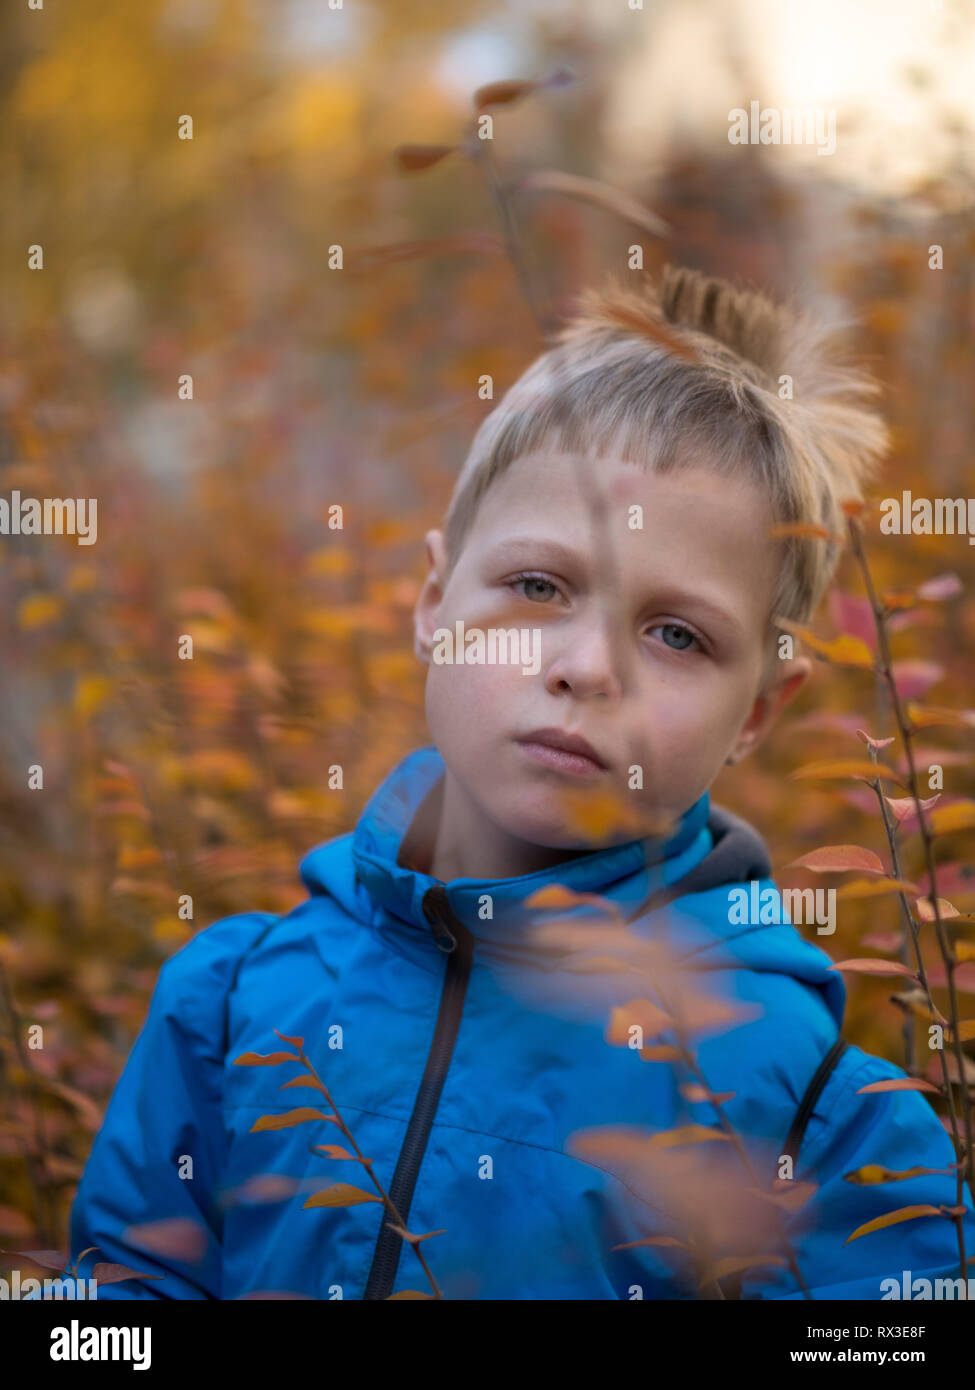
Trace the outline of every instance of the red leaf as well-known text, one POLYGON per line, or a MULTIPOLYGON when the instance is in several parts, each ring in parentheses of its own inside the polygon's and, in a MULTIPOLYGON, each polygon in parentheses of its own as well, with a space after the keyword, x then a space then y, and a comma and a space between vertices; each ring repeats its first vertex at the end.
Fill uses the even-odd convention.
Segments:
POLYGON ((883 863, 875 853, 867 849, 853 845, 838 845, 823 847, 810 852, 791 862, 787 867, 803 867, 818 872, 844 872, 852 870, 881 874, 886 873, 883 863))
POLYGON ((894 736, 884 739, 877 739, 869 735, 863 730, 858 728, 856 731, 857 736, 863 742, 876 751, 880 751, 894 742, 894 736))
POLYGON ((840 632, 860 639, 874 653, 877 648, 877 632, 871 603, 865 598, 842 591, 834 588, 829 594, 828 600, 830 616, 834 625, 840 632))
POLYGON ((165 1279, 165 1275, 153 1274, 138 1272, 123 1264, 104 1262, 94 1264, 91 1275, 99 1285, 116 1283, 128 1279, 165 1279))
POLYGON ((67 1255, 55 1250, 27 1250, 17 1251, 6 1249, 0 1249, 0 1253, 17 1255, 30 1260, 36 1265, 63 1273, 67 1270, 67 1255))
POLYGON ((948 572, 922 583, 916 591, 918 596, 929 601, 939 601, 958 596, 964 592, 963 585, 958 575, 952 572, 948 572))
POLYGON ((945 676, 944 668, 938 664, 921 660, 899 660, 893 662, 891 669, 898 695, 905 700, 923 697, 931 687, 938 683, 945 676))
POLYGON ((173 1218, 131 1226, 125 1229, 123 1239, 139 1249, 167 1257, 196 1262, 203 1258, 208 1239, 207 1234, 201 1223, 188 1218, 173 1218))

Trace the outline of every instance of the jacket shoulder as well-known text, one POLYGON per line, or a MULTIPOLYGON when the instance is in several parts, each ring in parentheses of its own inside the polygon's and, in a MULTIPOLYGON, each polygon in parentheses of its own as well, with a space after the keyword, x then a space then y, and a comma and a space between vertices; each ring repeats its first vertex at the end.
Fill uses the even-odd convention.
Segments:
POLYGON ((886 1130, 888 1137, 905 1126, 917 1145, 950 1162, 954 1160, 953 1147, 948 1133, 925 1096, 914 1089, 864 1093, 864 1088, 876 1082, 909 1079, 903 1068, 886 1058, 869 1053, 858 1046, 849 1043, 836 1063, 811 1110, 798 1167, 807 1170, 829 1156, 842 1157, 838 1150, 854 1150, 873 1133, 879 1136, 886 1130))
POLYGON ((249 912, 223 918, 202 929, 162 964, 153 993, 150 1011, 160 1022, 164 1020, 199 1039, 213 1033, 214 1023, 224 1019, 224 1011, 217 1002, 225 1000, 234 987, 241 967, 249 954, 280 919, 275 913, 249 912))

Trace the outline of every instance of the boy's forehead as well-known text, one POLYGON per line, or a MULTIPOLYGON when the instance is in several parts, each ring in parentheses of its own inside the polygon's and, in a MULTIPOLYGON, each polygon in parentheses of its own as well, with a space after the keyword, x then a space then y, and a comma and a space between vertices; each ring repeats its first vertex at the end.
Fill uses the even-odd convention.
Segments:
POLYGON ((696 517, 704 526, 709 513, 732 507, 742 522, 754 521, 757 527, 771 525, 769 501, 756 481, 743 472, 733 476, 710 465, 706 457, 667 471, 655 470, 652 466, 609 452, 599 455, 547 448, 519 456, 498 482, 509 485, 498 492, 517 496, 519 507, 527 504, 543 511, 550 507, 554 496, 565 506, 610 502, 625 507, 635 504, 660 504, 679 517, 684 507, 691 508, 685 514, 692 525, 696 517))

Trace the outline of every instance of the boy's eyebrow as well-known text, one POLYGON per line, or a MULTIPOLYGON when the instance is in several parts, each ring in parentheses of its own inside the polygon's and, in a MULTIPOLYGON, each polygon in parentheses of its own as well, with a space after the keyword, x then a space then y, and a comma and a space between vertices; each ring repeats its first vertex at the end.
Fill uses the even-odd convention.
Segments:
MULTIPOLYGON (((530 547, 536 554, 539 563, 546 561, 572 566, 579 564, 579 558, 575 551, 553 538, 541 538, 525 535, 521 536, 509 536, 487 552, 486 557, 492 563, 523 560, 525 548, 530 547)), ((726 628, 732 637, 740 639, 744 637, 744 627, 730 610, 696 592, 673 585, 665 588, 658 596, 663 600, 695 607, 714 622, 726 628)))

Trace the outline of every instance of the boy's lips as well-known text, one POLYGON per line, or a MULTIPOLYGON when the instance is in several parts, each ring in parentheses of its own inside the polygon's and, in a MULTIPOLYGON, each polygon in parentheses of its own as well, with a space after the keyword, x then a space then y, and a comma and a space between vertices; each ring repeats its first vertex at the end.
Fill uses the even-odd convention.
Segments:
POLYGON ((530 755, 553 766, 560 767, 567 771, 589 773, 608 770, 608 765, 592 746, 581 735, 573 734, 559 728, 547 727, 518 737, 515 741, 525 748, 530 755))

